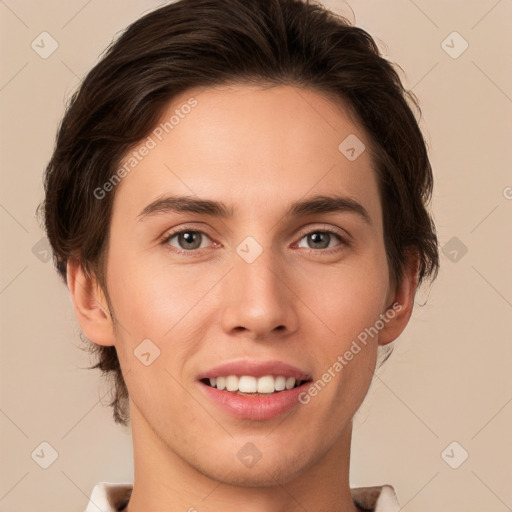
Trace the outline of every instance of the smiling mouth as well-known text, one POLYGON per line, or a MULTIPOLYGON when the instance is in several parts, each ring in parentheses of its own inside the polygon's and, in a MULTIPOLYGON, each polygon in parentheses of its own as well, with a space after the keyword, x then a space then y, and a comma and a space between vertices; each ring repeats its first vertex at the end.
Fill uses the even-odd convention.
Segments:
POLYGON ((204 384, 215 389, 239 395, 256 396, 261 396, 277 394, 300 387, 307 383, 311 382, 312 379, 302 380, 298 380, 292 377, 276 376, 266 376, 258 378, 250 376, 239 376, 230 375, 225 377, 209 378, 204 378, 199 381, 204 384))

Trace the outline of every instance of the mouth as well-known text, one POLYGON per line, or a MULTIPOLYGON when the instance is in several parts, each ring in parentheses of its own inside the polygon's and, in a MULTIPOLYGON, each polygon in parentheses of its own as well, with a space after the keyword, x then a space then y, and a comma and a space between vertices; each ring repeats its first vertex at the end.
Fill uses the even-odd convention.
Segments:
POLYGON ((298 407, 300 403, 300 396, 305 393, 313 380, 309 378, 303 379, 296 379, 292 377, 265 375, 261 377, 229 375, 225 377, 222 376, 198 379, 198 383, 204 396, 222 411, 233 417, 244 420, 258 421, 271 420, 296 410, 300 414, 298 407))
POLYGON ((312 381, 312 378, 299 379, 278 375, 269 375, 258 377, 247 375, 239 376, 231 375, 200 379, 200 383, 220 391, 225 391, 234 394, 244 396, 266 396, 278 394, 301 387, 312 381))
POLYGON ((280 360, 271 360, 237 359, 206 370, 196 377, 200 389, 205 398, 225 413, 236 418, 255 421, 270 420, 286 413, 290 413, 295 409, 299 415, 300 397, 312 383, 312 374, 308 371, 280 360))

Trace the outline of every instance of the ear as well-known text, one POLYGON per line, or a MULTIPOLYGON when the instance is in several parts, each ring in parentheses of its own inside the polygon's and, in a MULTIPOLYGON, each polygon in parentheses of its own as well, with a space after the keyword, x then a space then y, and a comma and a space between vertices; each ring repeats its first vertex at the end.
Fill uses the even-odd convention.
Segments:
POLYGON ((115 344, 113 324, 104 293, 96 278, 85 271, 78 259, 74 258, 70 258, 67 263, 67 284, 70 291, 76 316, 85 335, 89 340, 99 345, 110 346, 115 344))
POLYGON ((415 294, 417 289, 419 265, 419 256, 416 250, 408 253, 408 257, 401 282, 394 286, 387 298, 387 312, 383 314, 389 319, 379 333, 378 345, 385 345, 395 340, 403 331, 407 325, 413 311, 415 294))

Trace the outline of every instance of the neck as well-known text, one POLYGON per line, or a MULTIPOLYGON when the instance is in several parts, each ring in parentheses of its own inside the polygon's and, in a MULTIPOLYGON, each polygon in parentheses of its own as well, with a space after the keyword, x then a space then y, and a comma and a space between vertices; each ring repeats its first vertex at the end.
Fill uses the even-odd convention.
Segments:
POLYGON ((242 507, 245 512, 302 512, 306 510, 318 512, 356 512, 360 510, 352 501, 349 483, 349 469, 352 423, 347 424, 332 449, 295 473, 291 469, 283 479, 283 470, 278 470, 274 473, 267 471, 266 476, 257 482, 238 479, 233 468, 220 468, 215 474, 202 472, 177 454, 156 435, 136 408, 132 407, 131 418, 134 453, 134 484, 129 503, 123 512, 143 512, 149 510, 183 511, 194 512, 205 510, 209 512, 239 512, 242 507))

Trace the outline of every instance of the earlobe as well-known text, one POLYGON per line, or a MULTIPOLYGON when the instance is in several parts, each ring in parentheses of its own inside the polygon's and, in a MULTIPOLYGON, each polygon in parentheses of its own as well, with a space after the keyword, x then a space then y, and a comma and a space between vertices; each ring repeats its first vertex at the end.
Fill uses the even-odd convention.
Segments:
POLYGON ((112 320, 104 294, 96 278, 90 275, 76 258, 70 258, 67 263, 67 283, 73 303, 76 316, 85 335, 89 340, 99 345, 107 346, 111 346, 115 344, 115 340, 112 320))
POLYGON ((379 345, 385 345, 395 340, 405 329, 411 317, 414 306, 414 301, 418 280, 419 258, 417 252, 409 252, 409 259, 405 268, 403 277, 401 281, 397 286, 393 297, 387 309, 384 313, 388 320, 384 327, 379 334, 379 345))

